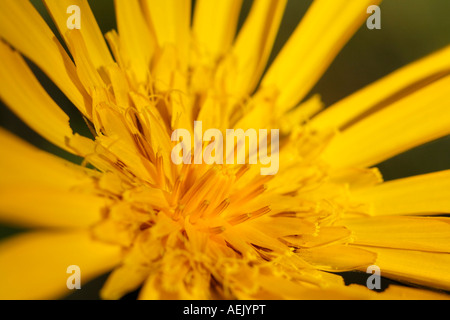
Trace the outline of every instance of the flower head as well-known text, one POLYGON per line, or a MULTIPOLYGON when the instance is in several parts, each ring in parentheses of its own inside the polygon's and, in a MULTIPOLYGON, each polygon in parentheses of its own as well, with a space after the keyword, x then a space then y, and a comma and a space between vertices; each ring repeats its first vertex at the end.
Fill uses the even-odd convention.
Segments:
MULTIPOLYGON (((43 229, 11 238, 0 244, 1 298, 47 298, 66 293, 66 267, 72 265, 80 266, 84 280, 113 269, 100 294, 105 299, 116 299, 139 288, 142 299, 235 299, 370 298, 441 297, 428 291, 392 286, 381 295, 361 286, 347 286, 336 272, 365 269, 375 263, 387 277, 449 291, 450 227, 448 218, 432 216, 449 212, 449 170, 385 183, 377 169, 372 166, 403 151, 449 133, 448 97, 450 53, 449 47, 396 72, 325 110, 319 97, 303 100, 345 43, 367 17, 366 8, 378 1, 316 0, 268 71, 264 72, 287 2, 282 0, 255 1, 242 28, 234 39, 241 2, 198 0, 191 23, 191 0, 115 0, 118 28, 103 37, 86 0, 48 0, 44 2, 68 48, 68 54, 28 1, 3 0, 0 5, 0 97, 25 123, 57 146, 84 159, 79 166, 34 148, 1 129, 0 140, 10 156, 1 158, 0 217, 3 221, 43 229), (244 154, 245 163, 218 161, 211 163, 188 161, 174 163, 172 155, 179 138, 172 133, 179 128, 196 137, 195 121, 202 121, 203 130, 216 129, 226 138, 227 129, 279 129, 279 146, 274 150, 275 140, 258 140, 257 163, 249 163, 253 151, 244 143, 232 141, 232 148, 215 148, 226 160, 229 150, 244 154), (81 112, 94 136, 94 140, 72 132, 68 118, 34 77, 23 57, 40 67, 81 112), (68 30, 66 7, 79 5, 82 19, 80 29, 68 30), (273 155, 279 160, 276 174, 260 175, 273 155), (327 17, 336 21, 332 29, 328 28, 327 17)), ((211 149, 216 139, 203 140, 197 150, 191 148, 180 157, 191 160, 211 149)))

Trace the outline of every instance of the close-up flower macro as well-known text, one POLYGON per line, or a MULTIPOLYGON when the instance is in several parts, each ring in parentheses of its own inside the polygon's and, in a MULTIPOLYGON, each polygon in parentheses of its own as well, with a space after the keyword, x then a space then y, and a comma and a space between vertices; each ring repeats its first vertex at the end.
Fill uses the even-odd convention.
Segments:
MULTIPOLYGON (((345 70, 326 85, 320 81, 331 67, 346 65, 336 59, 359 30, 364 30, 367 43, 380 32, 390 32, 384 6, 397 0, 195 0, 41 0, 0 0, 0 98, 2 105, 0 133, 0 245, 0 300, 61 299, 84 291, 96 279, 103 278, 97 297, 112 300, 130 297, 146 300, 195 300, 450 299, 450 153, 435 152, 431 162, 443 164, 417 173, 391 174, 400 170, 385 163, 450 135, 450 31, 442 29, 449 40, 413 55, 415 48, 404 48, 414 60, 396 63, 394 55, 377 56, 393 65, 376 79, 338 93, 346 79, 364 78, 364 69, 345 70), (281 25, 288 15, 299 16, 287 36, 281 25), (47 141, 44 149, 27 135, 47 141), (9 124, 7 118, 22 124, 19 130, 9 124), (109 11, 94 10, 100 1, 109 11), (280 46, 280 33, 287 39, 280 46)), ((430 6, 440 1, 422 1, 430 6)), ((425 34, 431 43, 434 34, 425 34)))

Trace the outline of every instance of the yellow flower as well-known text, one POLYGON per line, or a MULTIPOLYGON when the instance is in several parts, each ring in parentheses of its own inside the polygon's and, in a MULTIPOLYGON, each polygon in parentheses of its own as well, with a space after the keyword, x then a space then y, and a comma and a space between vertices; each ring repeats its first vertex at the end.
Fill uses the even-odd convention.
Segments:
POLYGON ((0 142, 5 151, 0 161, 0 221, 37 229, 3 241, 0 245, 0 298, 55 298, 69 293, 67 267, 80 266, 82 283, 113 269, 100 294, 105 299, 116 299, 141 287, 140 299, 343 299, 449 298, 444 293, 393 285, 381 294, 359 285, 346 286, 338 272, 356 270, 365 272, 368 266, 378 265, 383 276, 433 289, 450 290, 450 220, 442 215, 450 212, 450 170, 382 183, 380 172, 371 166, 411 148, 449 134, 450 47, 444 49, 394 73, 324 110, 318 96, 304 102, 305 96, 367 16, 366 9, 379 1, 316 0, 268 71, 263 74, 286 4, 285 0, 255 1, 238 37, 234 39, 241 1, 197 0, 191 27, 191 0, 116 0, 118 31, 102 35, 86 0, 44 0, 46 5, 69 50, 73 61, 29 1, 1 0, 0 5, 0 95, 5 104, 34 130, 57 146, 84 159, 81 167, 35 148, 1 129, 0 142), (175 128, 193 132, 194 120, 202 121, 204 129, 280 129, 279 172, 274 176, 262 176, 259 169, 263 164, 173 164, 170 154, 176 142, 170 139, 175 128), (95 141, 72 132, 68 118, 36 80, 23 56, 39 67, 79 109, 95 135, 95 141), (78 5, 81 10, 81 29, 67 30, 67 6, 78 5))

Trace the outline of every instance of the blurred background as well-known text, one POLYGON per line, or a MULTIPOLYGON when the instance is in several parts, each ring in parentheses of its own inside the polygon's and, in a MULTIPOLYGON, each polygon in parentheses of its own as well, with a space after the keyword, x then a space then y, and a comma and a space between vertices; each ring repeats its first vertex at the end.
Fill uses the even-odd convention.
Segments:
MULTIPOLYGON (((385 0, 381 5, 381 30, 368 30, 365 23, 340 53, 323 77, 312 90, 311 94, 320 94, 324 103, 328 106, 391 72, 432 52, 450 44, 450 0, 385 0)), ((446 169, 450 169, 450 135, 403 153, 378 165, 386 181, 388 180, 446 169)), ((5 128, 42 149, 56 154, 76 163, 81 163, 81 159, 64 152, 46 141, 26 126, 0 102, 0 126, 5 128)), ((289 0, 284 17, 270 60, 271 62, 297 25, 313 0, 289 0)), ((63 94, 36 68, 32 66, 33 71, 54 99, 71 118, 70 125, 77 132, 86 136, 91 135, 79 113, 63 94)), ((91 6, 103 33, 116 28, 113 0, 89 0, 91 6)), ((77 292, 69 298, 96 298, 98 289, 106 278, 102 277, 85 286, 83 292, 77 292)), ((56 29, 40 0, 30 0, 54 31, 57 35, 56 29)), ((0 239, 24 230, 8 226, 0 226, 0 239)), ((240 25, 244 21, 253 1, 245 0, 240 19, 240 25)), ((347 283, 365 281, 367 274, 346 276, 347 283)), ((3 158, 8 156, 4 146, 0 146, 3 158)), ((329 28, 333 28, 333 21, 329 21, 329 28)))

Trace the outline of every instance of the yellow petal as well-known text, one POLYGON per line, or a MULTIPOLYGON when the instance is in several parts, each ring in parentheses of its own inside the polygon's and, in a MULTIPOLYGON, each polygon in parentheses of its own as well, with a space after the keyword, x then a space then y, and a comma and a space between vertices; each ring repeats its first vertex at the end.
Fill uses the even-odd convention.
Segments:
POLYGON ((104 83, 93 63, 93 62, 89 57, 88 50, 84 41, 82 35, 79 30, 69 30, 66 34, 68 45, 71 51, 75 61, 76 65, 77 73, 81 82, 84 86, 86 90, 93 98, 93 108, 97 107, 96 106, 96 94, 103 94, 100 88, 106 88, 104 83))
POLYGON ((379 294, 377 298, 384 300, 435 300, 450 300, 450 294, 441 293, 428 290, 420 289, 413 288, 390 284, 386 290, 379 294))
POLYGON ((436 253, 408 250, 380 248, 376 247, 361 247, 377 254, 377 259, 375 263, 381 270, 381 275, 399 281, 427 286, 440 289, 450 290, 450 273, 448 272, 450 263, 450 255, 446 253, 436 253))
POLYGON ((106 198, 97 196, 92 192, 95 190, 93 177, 99 174, 90 170, 79 167, 57 157, 39 150, 27 144, 11 134, 0 128, 0 143, 6 150, 5 156, 0 158, 0 217, 0 221, 18 225, 32 227, 38 226, 53 227, 72 227, 87 226, 100 219, 103 207, 108 203, 106 198))
POLYGON ((116 63, 107 68, 107 73, 112 86, 114 93, 115 103, 124 113, 126 109, 127 110, 130 105, 130 100, 129 95, 130 89, 129 84, 124 73, 116 63))
POLYGON ((0 36, 40 67, 77 107, 82 112, 86 115, 88 114, 88 107, 85 103, 84 98, 85 93, 77 77, 74 65, 47 25, 29 1, 4 0, 6 1, 0 1, 0 36))
POLYGON ((150 163, 149 159, 144 157, 139 151, 135 143, 133 134, 128 129, 125 117, 116 110, 115 110, 114 106, 105 103, 97 106, 94 122, 96 128, 102 128, 102 134, 97 137, 97 141, 103 146, 108 146, 104 152, 108 155, 109 160, 116 164, 119 164, 119 168, 122 167, 121 171, 130 173, 130 175, 136 175, 141 179, 148 179, 148 181, 154 181, 147 169, 150 163))
POLYGON ((295 237, 286 237, 284 238, 288 243, 297 247, 304 248, 315 247, 347 241, 349 240, 351 233, 347 228, 341 227, 322 227, 314 234, 301 234, 295 237))
POLYGON ((381 292, 373 291, 362 285, 352 284, 348 286, 335 284, 321 288, 310 288, 300 287, 292 282, 274 277, 270 278, 266 276, 263 279, 263 285, 267 290, 268 296, 251 296, 253 297, 239 295, 240 299, 278 299, 313 300, 446 300, 450 299, 450 295, 427 290, 406 287, 395 285, 390 285, 385 291, 381 292), (273 296, 274 292, 277 296, 273 296))
POLYGON ((0 157, 0 184, 2 187, 22 185, 35 186, 44 186, 62 188, 68 190, 78 185, 83 185, 92 182, 92 176, 98 175, 91 170, 87 170, 55 156, 40 150, 28 144, 4 130, 0 128, 0 144, 5 151, 5 156, 0 157))
POLYGON ((102 299, 115 300, 120 299, 124 295, 139 288, 139 287, 147 278, 149 274, 150 270, 148 267, 144 267, 137 265, 126 265, 115 269, 109 277, 107 281, 100 292, 102 299))
POLYGON ((187 57, 185 54, 181 54, 174 45, 168 44, 160 50, 154 58, 152 65, 152 76, 154 83, 155 90, 160 93, 164 100, 169 101, 167 118, 171 117, 170 122, 171 128, 192 128, 192 121, 188 121, 191 113, 192 97, 185 94, 188 90, 187 57))
POLYGON ((310 119, 316 113, 323 109, 324 105, 318 95, 315 95, 309 99, 292 110, 286 113, 281 117, 279 121, 280 129, 282 134, 289 134, 293 132, 294 128, 301 125, 310 119))
MULTIPOLYGON (((390 285, 384 292, 378 292, 367 289, 367 287, 359 285, 354 284, 341 288, 337 288, 333 290, 325 290, 325 294, 331 298, 329 299, 341 299, 362 300, 360 299, 369 300, 449 300, 450 298, 448 294, 431 291, 429 290, 413 288, 396 285, 390 285)), ((320 290, 315 294, 317 294, 320 300, 320 290)))
POLYGON ((190 35, 191 13, 191 0, 143 0, 142 2, 143 8, 147 21, 154 29, 159 47, 163 47, 169 44, 174 45, 177 50, 179 59, 181 60, 184 67, 187 67, 187 59, 189 55, 190 35))
POLYGON ((269 0, 265 1, 256 1, 253 5, 246 21, 238 35, 235 43, 232 49, 232 57, 236 60, 236 64, 234 72, 228 76, 228 78, 231 92, 239 91, 240 96, 251 93, 257 84, 265 67, 281 22, 287 1, 285 0, 269 0))
POLYGON ((450 170, 437 172, 390 181, 371 188, 363 189, 354 193, 354 197, 359 201, 372 204, 373 208, 372 214, 377 215, 410 214, 437 214, 450 213, 450 170))
POLYGON ((113 60, 110 53, 103 36, 93 14, 87 0, 45 0, 44 2, 56 25, 60 33, 64 38, 67 44, 69 44, 67 37, 67 20, 70 16, 67 12, 67 8, 73 5, 77 5, 80 9, 81 28, 79 30, 88 50, 89 57, 96 69, 113 63, 113 60))
POLYGON ((274 252, 285 254, 289 251, 289 248, 277 239, 266 234, 255 227, 246 225, 245 223, 241 223, 241 224, 225 230, 222 234, 225 241, 231 245, 233 249, 239 251, 243 256, 254 255, 256 246, 256 248, 264 248, 262 254, 268 253, 270 255, 274 252))
POLYGON ((406 249, 436 252, 450 252, 450 218, 414 217, 368 217, 370 218, 352 219, 348 219, 341 221, 345 226, 352 231, 352 235, 356 244, 371 246, 393 248, 406 249))
POLYGON ((316 228, 315 224, 299 218, 281 217, 271 217, 266 215, 256 219, 247 222, 246 224, 250 225, 256 228, 266 234, 276 238, 295 235, 306 234, 310 235, 316 232, 316 228))
MULTIPOLYGON (((261 284, 262 290, 256 296, 252 295, 245 295, 239 294, 238 299, 253 299, 278 300, 282 299, 295 300, 355 300, 370 299, 374 297, 377 293, 371 291, 367 288, 362 286, 345 286, 341 277, 339 281, 329 282, 321 285, 321 287, 314 287, 302 285, 291 280, 275 276, 260 275, 257 280, 261 284)), ((321 272, 325 275, 327 273, 321 272)))
POLYGON ((279 116, 300 101, 310 90, 325 71, 345 44, 368 16, 366 12, 369 5, 375 5, 380 1, 368 0, 355 1, 339 0, 332 1, 320 0, 315 0, 312 5, 264 77, 261 85, 262 89, 274 87, 278 89, 279 93, 277 100, 277 112, 279 116))
MULTIPOLYGON (((339 299, 334 290, 330 292, 328 288, 324 288, 310 287, 302 285, 297 282, 277 276, 271 275, 262 275, 262 274, 257 277, 257 281, 261 288, 258 293, 261 297, 253 297, 253 295, 241 294, 238 291, 238 299, 276 299, 278 300, 285 299, 289 300, 296 299, 306 300, 311 299, 339 299)), ((338 287, 345 288, 343 283, 340 283, 338 287)))
POLYGON ((203 272, 196 268, 192 269, 190 264, 194 263, 187 256, 176 253, 165 254, 163 265, 149 276, 139 294, 139 299, 146 300, 204 300, 210 298, 210 289, 211 280, 209 272, 203 272))
POLYGON ((19 235, 0 243, 0 290, 0 299, 53 299, 67 295, 71 292, 67 287, 67 280, 72 275, 67 273, 67 268, 72 265, 80 266, 81 280, 81 287, 91 279, 106 272, 116 265, 120 259, 120 248, 100 243, 91 239, 89 233, 85 231, 70 232, 50 232, 36 232, 19 235))
POLYGON ((321 247, 310 249, 305 249, 299 250, 297 254, 307 262, 319 269, 323 270, 336 272, 354 270, 365 266, 366 268, 374 263, 377 255, 367 250, 343 245, 330 245, 332 246, 321 247))
MULTIPOLYGON (((158 51, 153 60, 151 71, 152 77, 154 81, 155 87, 155 91, 162 93, 166 93, 172 89, 174 73, 178 71, 179 65, 178 53, 174 45, 169 44, 158 51)), ((167 108, 170 115, 170 111, 171 113, 170 107, 167 108)))
POLYGON ((152 29, 151 31, 144 18, 139 2, 136 0, 116 0, 115 5, 118 27, 120 38, 120 46, 121 54, 127 67, 132 70, 138 82, 145 82, 148 78, 151 59, 155 49, 155 40, 152 29))
POLYGON ((116 30, 111 30, 105 34, 105 38, 107 41, 110 47, 115 60, 122 69, 125 69, 125 67, 129 67, 129 65, 126 65, 126 61, 122 58, 121 53, 120 46, 121 48, 119 36, 116 30))
POLYGON ((66 139, 72 137, 72 131, 69 125, 69 118, 50 97, 42 87, 20 55, 12 50, 4 43, 0 41, 0 98, 11 108, 14 113, 39 134, 54 144, 67 151, 72 152, 66 145, 66 139))
POLYGON ((135 202, 140 203, 150 204, 154 207, 162 208, 163 207, 169 206, 162 190, 157 188, 145 187, 141 188, 137 188, 125 191, 123 194, 123 199, 130 202, 135 203, 135 202))
POLYGON ((229 50, 235 34, 239 15, 242 3, 242 0, 215 1, 205 0, 196 1, 193 25, 193 37, 198 50, 202 52, 207 61, 214 62, 218 58, 229 50))
POLYGON ((356 123, 334 139, 324 151, 323 158, 335 167, 354 166, 371 166, 407 150, 440 137, 450 134, 450 115, 448 108, 450 97, 447 93, 450 83, 450 75, 443 78, 410 95, 371 115, 356 123))
MULTIPOLYGON (((84 158, 83 164, 91 163, 91 164, 100 171, 104 173, 102 179, 105 177, 105 173, 109 171, 108 175, 118 174, 115 178, 111 179, 115 182, 113 187, 109 182, 102 186, 102 188, 105 187, 104 190, 108 190, 112 189, 117 190, 123 190, 124 185, 116 181, 118 180, 120 181, 125 176, 120 174, 120 171, 116 171, 117 169, 117 164, 112 161, 105 161, 105 157, 111 159, 115 159, 108 150, 100 146, 99 143, 78 134, 75 134, 73 138, 68 142, 69 146, 73 149, 84 158)), ((111 180, 108 177, 107 180, 111 180)), ((100 186, 102 183, 100 180, 100 186)))
POLYGON ((414 90, 418 87, 436 79, 450 72, 450 46, 449 46, 420 60, 402 68, 331 106, 322 112, 313 119, 311 123, 315 128, 320 129, 331 127, 341 128, 359 119, 363 118, 375 110, 379 109, 388 103, 391 103, 414 90))
POLYGON ((377 168, 345 168, 347 169, 337 170, 334 172, 330 172, 330 177, 332 181, 341 184, 346 184, 353 190, 370 187, 380 184, 383 180, 382 176, 380 172, 377 168))
POLYGON ((7 224, 25 227, 86 227, 92 225, 102 218, 102 214, 109 202, 108 199, 91 194, 82 193, 78 191, 63 190, 55 188, 43 187, 29 187, 25 185, 17 186, 6 186, 0 185, 0 221, 7 224))

